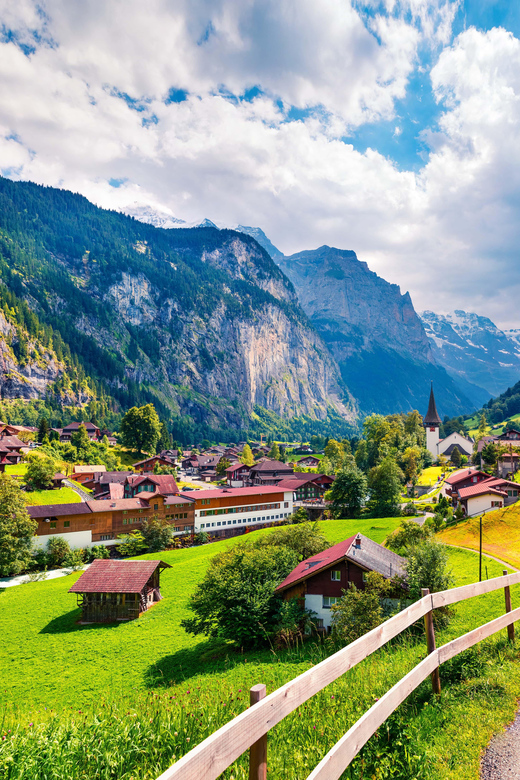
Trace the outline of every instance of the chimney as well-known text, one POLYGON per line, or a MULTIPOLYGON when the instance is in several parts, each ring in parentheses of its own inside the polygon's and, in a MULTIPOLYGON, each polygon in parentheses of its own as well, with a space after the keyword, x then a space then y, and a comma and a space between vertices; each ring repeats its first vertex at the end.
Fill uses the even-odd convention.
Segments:
POLYGON ((361 535, 358 533, 355 539, 355 547, 357 548, 361 548, 361 535))

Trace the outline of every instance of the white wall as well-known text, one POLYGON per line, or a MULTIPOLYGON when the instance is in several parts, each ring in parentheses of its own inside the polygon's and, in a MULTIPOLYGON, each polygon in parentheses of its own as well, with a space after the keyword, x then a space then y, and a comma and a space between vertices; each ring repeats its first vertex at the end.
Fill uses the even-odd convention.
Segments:
POLYGON ((449 447, 453 444, 457 445, 461 453, 471 456, 473 451, 473 442, 462 436, 458 432, 454 432, 441 441, 438 446, 438 450, 439 454, 444 454, 449 447))
POLYGON ((430 429, 430 426, 426 426, 426 447, 431 454, 435 462, 438 457, 439 427, 433 426, 433 430, 430 429))
POLYGON ((305 594, 305 608, 313 611, 317 616, 323 620, 323 626, 328 629, 331 625, 332 617, 332 608, 323 608, 323 596, 315 594, 305 594))
MULTIPOLYGON (((280 509, 274 509, 260 510, 256 512, 233 513, 229 512, 221 515, 204 516, 200 516, 201 510, 195 510, 195 532, 204 531, 211 533, 221 530, 242 527, 250 525, 275 522, 284 519, 293 513, 293 495, 292 491, 288 491, 278 500, 267 501, 263 496, 259 496, 256 503, 280 503, 280 509), (288 502, 288 507, 283 506, 288 502)), ((237 495, 236 500, 237 507, 244 504, 237 495)), ((228 507, 229 510, 234 507, 228 507)))
MULTIPOLYGON (((504 499, 499 496, 490 494, 486 495, 471 497, 467 499, 467 511, 469 516, 486 512, 492 510, 491 503, 493 501, 500 501, 503 508, 504 504, 504 499)), ((501 507, 493 507, 493 509, 497 509, 501 507)))
MULTIPOLYGON (((83 548, 92 546, 92 534, 91 530, 86 530, 77 532, 50 534, 42 536, 37 536, 33 537, 33 544, 36 549, 43 549, 47 544, 47 542, 50 538, 58 536, 65 539, 69 544, 71 548, 83 548)), ((94 544, 109 544, 110 541, 106 542, 100 542, 94 544)))

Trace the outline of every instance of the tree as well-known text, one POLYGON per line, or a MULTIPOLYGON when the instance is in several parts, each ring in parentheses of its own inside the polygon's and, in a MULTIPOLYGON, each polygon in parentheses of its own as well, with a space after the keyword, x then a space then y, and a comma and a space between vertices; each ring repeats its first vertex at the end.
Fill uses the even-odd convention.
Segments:
POLYGON ((123 417, 120 427, 121 441, 125 447, 136 450, 139 452, 154 452, 156 444, 161 432, 161 424, 158 415, 152 403, 141 407, 132 407, 123 417))
POLYGON ((217 466, 216 471, 217 475, 221 476, 225 476, 226 470, 231 464, 228 458, 224 457, 222 458, 221 458, 217 466))
POLYGON ((233 641, 243 647, 255 647, 265 645, 279 629, 283 603, 282 598, 274 589, 289 574, 298 563, 299 555, 286 547, 267 546, 259 548, 243 544, 237 547, 222 552, 211 561, 205 576, 190 599, 190 605, 195 617, 181 621, 182 628, 195 635, 201 634, 233 641))
POLYGON ((461 462, 461 453, 457 446, 455 446, 451 454, 451 462, 452 462, 454 466, 460 466, 461 462))
POLYGON ((492 442, 488 442, 482 449, 482 458, 485 463, 490 466, 495 465, 498 457, 498 449, 496 445, 492 442))
POLYGON ((322 533, 317 522, 312 523, 308 521, 303 523, 299 523, 294 525, 278 528, 271 533, 261 537, 253 542, 252 546, 258 549, 268 546, 285 547, 293 551, 298 555, 299 559, 304 560, 326 549, 330 546, 328 541, 322 533))
POLYGON ((410 597, 416 600, 421 598, 421 588, 429 588, 431 593, 448 589, 453 583, 453 576, 448 567, 448 554, 446 546, 432 539, 426 539, 419 543, 408 551, 408 560, 406 565, 407 579, 410 597))
POLYGON ((400 499, 402 472, 391 457, 387 456, 380 465, 372 468, 369 475, 368 486, 370 498, 370 505, 373 515, 377 517, 386 517, 399 515, 400 511, 400 499))
POLYGON ((30 489, 45 489, 51 487, 53 478, 56 471, 56 463, 50 456, 33 453, 30 456, 25 475, 25 482, 30 489))
POLYGON ((31 562, 31 554, 32 540, 37 528, 37 522, 31 519, 27 511, 22 491, 15 480, 4 474, 0 474, 0 576, 7 576, 16 575, 25 570, 31 562))
POLYGON ((146 549, 147 549, 147 544, 143 535, 140 531, 135 531, 128 534, 121 534, 117 537, 120 541, 118 548, 119 553, 124 556, 134 556, 138 555, 146 549))
POLYGON ((477 441, 478 441, 486 435, 487 430, 488 426, 486 416, 484 412, 483 412, 480 419, 479 426, 477 434, 477 441))
POLYGON ((307 522, 309 521, 309 517, 307 511, 304 507, 298 507, 288 519, 289 523, 296 524, 307 522))
POLYGON ((432 537, 433 531, 428 527, 419 525, 415 522, 410 520, 404 520, 397 529, 388 536, 385 541, 385 545, 391 550, 401 555, 407 555, 409 551, 423 541, 432 537))
POLYGON ((338 473, 334 482, 332 485, 328 496, 332 503, 331 508, 333 514, 335 518, 346 517, 350 518, 359 516, 367 495, 367 478, 359 468, 353 466, 350 468, 338 473))
POLYGON ((333 641, 343 645, 351 643, 383 622, 384 618, 381 599, 389 596, 396 587, 392 581, 385 580, 382 575, 376 572, 369 572, 366 577, 365 590, 358 590, 353 583, 342 598, 331 607, 332 613, 332 622, 331 631, 333 641))
POLYGON ((172 436, 168 429, 166 422, 160 422, 160 434, 156 444, 155 450, 157 454, 164 450, 168 450, 172 448, 172 436))
POLYGON ((281 453, 280 455, 280 450, 277 443, 275 442, 274 442, 268 454, 268 458, 280 461, 281 453))
POLYGON ((77 431, 74 432, 71 437, 71 444, 76 450, 78 460, 89 460, 89 451, 91 444, 86 428, 85 424, 82 422, 77 431))
POLYGON ((44 417, 42 417, 39 422, 37 436, 37 440, 40 444, 45 437, 49 435, 49 427, 47 419, 44 417))
POLYGON ((252 452, 250 445, 246 443, 243 448, 241 459, 243 464, 249 466, 253 466, 255 461, 252 452))
POLYGON ((339 471, 341 469, 345 455, 345 450, 343 445, 339 442, 333 439, 330 439, 327 444, 324 451, 325 458, 331 462, 335 472, 339 471))
POLYGON ((56 567, 60 567, 71 552, 70 545, 66 539, 58 535, 52 536, 48 539, 46 547, 50 565, 56 567))
POLYGON ((166 520, 154 517, 149 520, 144 520, 142 524, 142 535, 149 552, 157 552, 165 549, 171 544, 173 528, 166 520))

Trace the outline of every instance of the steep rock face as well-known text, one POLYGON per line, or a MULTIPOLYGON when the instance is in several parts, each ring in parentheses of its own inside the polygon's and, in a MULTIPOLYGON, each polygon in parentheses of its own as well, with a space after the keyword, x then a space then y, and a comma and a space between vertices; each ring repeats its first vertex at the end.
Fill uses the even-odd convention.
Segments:
POLYGON ((430 311, 423 312, 421 316, 426 332, 432 345, 433 352, 438 362, 453 376, 483 389, 488 395, 497 395, 517 382, 520 377, 520 346, 513 336, 509 336, 501 330, 488 318, 460 310, 443 316, 430 311))
POLYGON ((0 310, 0 398, 11 398, 34 399, 45 396, 47 387, 57 379, 63 372, 63 368, 52 353, 43 349, 33 341, 28 341, 28 359, 24 366, 15 356, 11 344, 16 341, 16 331, 6 319, 4 315, 0 310))
POLYGON ((403 295, 397 285, 390 284, 368 269, 367 264, 358 260, 354 252, 323 246, 316 250, 303 252, 281 259, 278 263, 295 287, 300 303, 338 362, 344 382, 357 400, 362 411, 387 413, 414 408, 426 411, 430 380, 435 381, 437 398, 443 414, 461 413, 476 406, 435 361, 429 341, 408 293, 403 295))

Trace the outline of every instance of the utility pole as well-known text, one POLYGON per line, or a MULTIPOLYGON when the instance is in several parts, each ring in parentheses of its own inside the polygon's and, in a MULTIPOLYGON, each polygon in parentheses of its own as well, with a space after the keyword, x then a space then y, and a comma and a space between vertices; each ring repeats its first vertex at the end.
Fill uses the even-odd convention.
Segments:
POLYGON ((479 520, 479 582, 483 581, 482 580, 482 521, 483 515, 480 515, 479 520))

